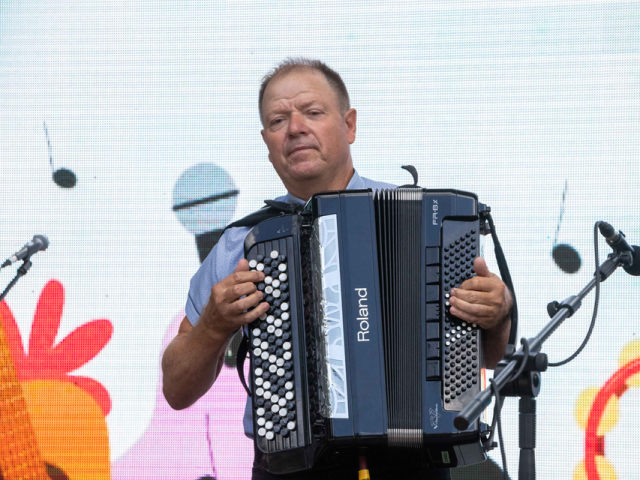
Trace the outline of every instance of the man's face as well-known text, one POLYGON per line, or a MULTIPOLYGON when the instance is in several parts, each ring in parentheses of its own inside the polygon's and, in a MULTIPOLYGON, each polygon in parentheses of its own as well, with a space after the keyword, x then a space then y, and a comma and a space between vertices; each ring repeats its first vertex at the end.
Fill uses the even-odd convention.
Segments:
POLYGON ((295 194, 297 186, 301 184, 307 185, 316 182, 323 188, 329 186, 327 182, 340 175, 350 177, 352 168, 349 145, 355 141, 356 121, 356 112, 353 108, 343 115, 340 110, 337 96, 322 73, 314 70, 295 70, 271 81, 266 88, 263 99, 263 114, 264 128, 261 133, 269 151, 269 159, 287 188, 295 194))

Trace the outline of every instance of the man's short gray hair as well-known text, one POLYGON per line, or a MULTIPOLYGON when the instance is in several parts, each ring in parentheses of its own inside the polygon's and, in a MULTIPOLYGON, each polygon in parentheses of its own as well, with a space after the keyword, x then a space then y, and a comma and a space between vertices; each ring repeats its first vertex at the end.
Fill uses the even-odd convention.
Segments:
POLYGON ((348 92, 342 79, 338 73, 323 62, 319 60, 311 59, 300 57, 289 57, 279 64, 272 70, 263 77, 259 93, 259 112, 261 121, 264 126, 263 109, 262 104, 265 91, 269 83, 275 78, 283 76, 293 71, 300 70, 315 70, 321 72, 325 77, 327 81, 336 94, 338 100, 338 104, 342 114, 346 113, 350 108, 350 101, 348 92))

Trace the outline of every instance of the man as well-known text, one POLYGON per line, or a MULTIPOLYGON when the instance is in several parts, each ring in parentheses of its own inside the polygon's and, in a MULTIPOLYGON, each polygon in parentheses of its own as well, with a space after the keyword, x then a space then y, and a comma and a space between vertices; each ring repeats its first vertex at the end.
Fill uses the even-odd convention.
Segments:
MULTIPOLYGON (((259 99, 259 108, 263 129, 261 133, 269 152, 269 159, 289 193, 275 200, 301 205, 314 194, 322 191, 361 188, 381 188, 394 186, 361 178, 353 168, 350 147, 356 136, 356 110, 350 107, 348 93, 339 75, 321 62, 303 59, 286 60, 263 79, 259 99)), ((232 228, 225 233, 192 280, 184 318, 176 337, 166 349, 162 360, 164 396, 174 409, 186 408, 207 392, 221 370, 226 347, 233 333, 266 312, 268 306, 254 284, 264 279, 263 272, 250 272, 247 261, 243 259, 243 243, 249 228, 232 228)), ((502 357, 509 337, 511 299, 509 291, 500 279, 489 271, 483 259, 478 258, 473 265, 478 275, 451 292, 451 312, 459 318, 475 323, 485 329, 483 350, 486 368, 492 368, 502 357)), ((251 436, 251 411, 245 417, 245 431, 251 436)), ((254 468, 254 478, 275 478, 254 468)), ((308 475, 297 478, 317 478, 308 475)))

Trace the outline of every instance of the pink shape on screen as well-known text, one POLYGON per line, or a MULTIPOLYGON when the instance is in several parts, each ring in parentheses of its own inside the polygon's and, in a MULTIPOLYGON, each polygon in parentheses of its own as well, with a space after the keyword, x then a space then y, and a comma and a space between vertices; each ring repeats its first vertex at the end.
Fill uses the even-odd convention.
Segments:
MULTIPOLYGON (((116 480, 142 479, 165 480, 197 480, 204 477, 220 480, 250 479, 253 459, 253 442, 244 435, 242 420, 246 401, 246 394, 239 380, 235 369, 224 367, 212 389, 191 407, 181 411, 175 411, 167 403, 162 393, 162 378, 161 371, 157 394, 156 407, 147 431, 128 452, 112 464, 112 478, 116 480)), ((165 336, 162 352, 175 336, 184 316, 182 312, 175 317, 165 336)))

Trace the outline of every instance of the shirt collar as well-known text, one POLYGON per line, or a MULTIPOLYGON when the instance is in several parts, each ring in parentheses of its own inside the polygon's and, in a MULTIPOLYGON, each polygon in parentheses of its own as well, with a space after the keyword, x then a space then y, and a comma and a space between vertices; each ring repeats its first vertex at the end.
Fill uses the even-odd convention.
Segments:
MULTIPOLYGON (((358 189, 362 189, 366 188, 365 185, 364 180, 359 176, 358 172, 354 169, 353 175, 351 179, 346 188, 346 190, 358 189)), ((305 201, 287 192, 282 201, 289 204, 296 205, 302 205, 306 203, 305 201)))

